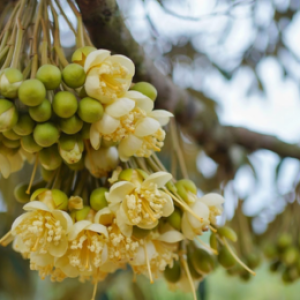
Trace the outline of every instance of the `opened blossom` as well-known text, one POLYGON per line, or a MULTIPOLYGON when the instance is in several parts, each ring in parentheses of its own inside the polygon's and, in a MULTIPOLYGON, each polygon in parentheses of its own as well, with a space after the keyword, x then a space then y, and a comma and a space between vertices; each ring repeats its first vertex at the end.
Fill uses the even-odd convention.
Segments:
POLYGON ((168 217, 174 210, 173 202, 170 196, 159 189, 164 187, 166 183, 172 179, 172 175, 165 172, 158 172, 150 175, 148 178, 141 182, 138 180, 134 180, 133 182, 125 181, 118 182, 113 184, 108 193, 106 193, 106 198, 109 203, 109 207, 116 212, 116 216, 117 222, 120 227, 127 236, 130 236, 132 232, 132 226, 136 225, 140 228, 145 229, 152 229, 158 224, 158 220, 162 217, 168 217))
POLYGON ((119 143, 118 147, 120 159, 125 162, 132 156, 145 157, 149 157, 153 151, 160 151, 165 137, 165 131, 161 128, 168 123, 172 114, 164 110, 153 110, 153 101, 144 95, 136 91, 129 91, 112 103, 106 106, 104 112, 102 119, 92 125, 90 134, 91 144, 97 150, 100 146, 102 139, 110 142, 119 143))
POLYGON ((110 103, 114 101, 129 89, 135 71, 135 67, 132 61, 128 58, 122 55, 111 55, 110 51, 102 49, 91 52, 86 58, 84 66, 84 69, 87 75, 85 83, 85 89, 87 94, 105 104, 110 103))

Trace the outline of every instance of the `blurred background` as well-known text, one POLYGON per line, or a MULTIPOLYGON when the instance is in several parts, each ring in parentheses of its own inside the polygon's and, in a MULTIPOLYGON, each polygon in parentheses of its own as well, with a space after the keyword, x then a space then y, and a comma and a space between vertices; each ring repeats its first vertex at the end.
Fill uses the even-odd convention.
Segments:
MULTIPOLYGON (((165 76, 170 76, 175 84, 200 98, 208 111, 207 118, 218 117, 221 125, 241 126, 255 132, 278 136, 282 142, 298 144, 300 139, 300 97, 299 93, 300 69, 300 0, 243 0, 119 0, 118 4, 126 24, 136 41, 143 47, 146 54, 165 76)), ((223 225, 226 221, 234 226, 238 214, 247 221, 248 242, 236 250, 243 259, 251 252, 257 253, 261 262, 256 271, 257 275, 246 282, 238 276, 231 276, 219 266, 200 286, 199 291, 202 300, 236 299, 279 300, 299 299, 300 280, 287 285, 282 279, 282 272, 270 272, 270 261, 264 259, 262 239, 275 243, 279 235, 287 229, 278 227, 277 234, 268 234, 268 224, 275 220, 297 196, 300 171, 299 160, 287 157, 282 159, 277 153, 266 150, 251 151, 238 145, 233 144, 226 153, 211 153, 209 146, 196 144, 186 133, 181 132, 181 141, 190 177, 199 186, 199 194, 214 191, 223 193, 226 200, 224 215, 219 221, 223 225)), ((9 248, 0 248, 0 300, 51 300, 86 299, 92 288, 91 284, 79 284, 74 280, 67 280, 61 284, 52 284, 49 279, 41 281, 35 272, 30 272, 28 263, 9 248)), ((166 283, 160 279, 151 286, 146 278, 139 277, 136 284, 132 282, 132 275, 129 270, 119 272, 99 285, 99 300, 110 299, 192 299, 192 295, 177 291, 169 291, 166 283)), ((31 165, 18 174, 14 174, 8 179, 0 179, 1 200, 0 205, 0 236, 8 231, 15 216, 20 214, 22 205, 13 200, 13 186, 28 177, 31 165)), ((63 18, 60 18, 62 45, 68 50, 73 49, 75 40, 63 18)), ((168 165, 168 153, 172 145, 168 139, 160 158, 168 165)), ((285 219, 292 221, 290 214, 283 214, 285 219)), ((72 15, 66 6, 66 13, 72 15)))

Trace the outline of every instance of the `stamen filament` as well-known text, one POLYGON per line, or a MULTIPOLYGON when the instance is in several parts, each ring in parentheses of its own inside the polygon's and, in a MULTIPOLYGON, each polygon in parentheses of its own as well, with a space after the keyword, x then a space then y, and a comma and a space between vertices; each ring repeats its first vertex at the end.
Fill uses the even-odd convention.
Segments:
POLYGON ((97 281, 94 285, 93 291, 92 298, 91 300, 95 300, 96 298, 98 283, 97 281))
POLYGON ((27 191, 26 189, 26 194, 30 194, 31 187, 34 179, 35 177, 36 172, 38 164, 38 154, 37 152, 36 157, 34 167, 32 172, 30 181, 27 191))
POLYGON ((144 249, 146 261, 149 275, 151 285, 152 284, 154 283, 151 271, 150 263, 146 247, 146 245, 144 245, 144 249))
POLYGON ((211 251, 213 254, 218 255, 218 251, 216 251, 216 250, 212 248, 203 241, 198 237, 196 237, 196 240, 207 250, 211 251))
POLYGON ((194 300, 197 300, 197 297, 195 288, 191 274, 186 261, 182 256, 181 258, 181 262, 184 268, 188 278, 193 295, 194 300))
POLYGON ((13 241, 14 237, 15 236, 13 236, 11 231, 10 231, 4 235, 0 240, 0 244, 5 247, 11 242, 13 241))
POLYGON ((217 229, 210 225, 209 226, 210 230, 214 233, 217 233, 217 229))

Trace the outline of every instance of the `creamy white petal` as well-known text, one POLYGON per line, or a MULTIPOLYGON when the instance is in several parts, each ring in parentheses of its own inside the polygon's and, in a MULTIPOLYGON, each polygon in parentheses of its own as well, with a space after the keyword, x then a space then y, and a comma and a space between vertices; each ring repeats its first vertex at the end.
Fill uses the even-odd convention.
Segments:
POLYGON ((191 214, 188 214, 188 220, 192 227, 197 228, 201 227, 202 225, 206 223, 207 225, 207 220, 208 222, 210 212, 208 206, 205 204, 199 201, 196 201, 191 207, 191 208, 196 215, 203 219, 203 222, 201 222, 191 214))
POLYGON ((128 137, 123 139, 120 143, 118 148, 119 152, 120 159, 123 161, 126 161, 132 156, 142 147, 143 141, 137 137, 133 135, 129 135, 128 137))
POLYGON ((78 234, 84 230, 93 223, 90 223, 92 222, 86 220, 82 220, 74 224, 71 229, 69 233, 69 240, 71 241, 75 239, 78 235, 78 234))
POLYGON ((156 239, 167 243, 175 243, 180 241, 184 239, 184 236, 179 232, 175 230, 174 230, 163 233, 156 239))
POLYGON ((148 114, 148 116, 153 118, 157 120, 160 124, 162 126, 168 125, 170 118, 174 116, 173 114, 165 110, 154 110, 148 114))
POLYGON ((68 241, 66 236, 65 238, 64 238, 60 240, 58 245, 53 244, 55 243, 50 243, 47 249, 52 256, 57 257, 61 257, 67 252, 68 246, 68 241))
POLYGON ((164 205, 163 209, 163 213, 162 216, 167 217, 171 215, 173 213, 174 209, 174 204, 172 199, 169 195, 165 194, 165 198, 167 201, 164 205))
POLYGON ((188 239, 192 240, 194 239, 196 235, 193 230, 193 227, 190 225, 187 214, 188 214, 188 212, 184 212, 183 215, 181 225, 181 229, 184 236, 188 239))
POLYGON ((127 237, 131 237, 133 229, 133 226, 128 224, 128 221, 125 220, 129 218, 125 217, 124 219, 124 213, 120 212, 122 205, 117 213, 116 218, 117 224, 122 234, 127 237))
POLYGON ((106 113, 104 113, 102 119, 97 122, 97 130, 102 134, 110 134, 114 132, 119 126, 120 124, 120 120, 114 118, 108 114, 106 113))
POLYGON ((133 62, 128 57, 121 55, 113 55, 108 59, 111 61, 115 63, 117 63, 121 65, 126 68, 127 71, 129 75, 133 76, 135 72, 135 66, 133 62))
POLYGON ((17 218, 15 220, 12 225, 11 230, 14 231, 18 225, 20 225, 23 221, 24 220, 34 214, 34 213, 30 211, 31 212, 28 212, 24 213, 17 218))
POLYGON ((127 195, 130 193, 134 190, 135 186, 133 183, 126 181, 121 181, 116 183, 111 187, 109 192, 105 194, 107 201, 111 203, 118 203, 123 201, 126 195, 127 195))
POLYGON ((214 206, 219 205, 223 203, 224 203, 225 199, 220 195, 216 193, 210 193, 203 196, 204 197, 199 198, 199 202, 200 201, 204 203, 208 206, 214 206))
POLYGON ((117 99, 115 102, 114 102, 111 104, 106 106, 105 111, 105 113, 111 116, 112 117, 117 119, 129 113, 135 106, 135 101, 128 98, 123 98, 125 97, 117 99))
POLYGON ((79 272, 77 268, 72 266, 69 261, 69 259, 67 255, 64 256, 60 258, 56 259, 55 258, 54 266, 57 268, 61 269, 62 273, 63 271, 67 277, 71 278, 75 278, 79 276, 79 272))
MULTIPOLYGON (((135 258, 131 263, 133 265, 143 265, 147 264, 145 252, 145 250, 143 246, 139 247, 135 258)), ((145 246, 146 248, 147 254, 149 261, 157 254, 155 247, 152 242, 148 242, 145 246)))
POLYGON ((32 262, 36 264, 41 267, 45 267, 50 264, 53 264, 53 256, 47 253, 45 254, 40 254, 36 252, 31 252, 30 257, 31 262, 32 262))
POLYGON ((104 225, 108 225, 112 224, 114 216, 114 213, 107 207, 105 207, 97 212, 94 218, 94 222, 100 224, 104 225))
POLYGON ((108 234, 107 230, 105 226, 100 224, 93 224, 89 225, 86 229, 85 227, 85 230, 88 230, 102 234, 106 237, 108 236, 108 234))
POLYGON ((90 140, 92 147, 96 150, 98 150, 100 148, 101 142, 101 137, 97 129, 97 122, 93 123, 92 122, 90 129, 90 140))
POLYGON ((11 173, 11 166, 9 160, 4 156, 0 154, 0 171, 2 175, 4 178, 8 178, 11 173))
POLYGON ((61 225, 68 234, 74 224, 72 219, 68 213, 61 210, 55 210, 51 212, 53 213, 52 214, 55 218, 55 219, 59 220, 61 225))
POLYGON ((149 98, 143 94, 137 91, 129 91, 125 93, 125 97, 127 97, 134 100, 136 103, 136 107, 137 107, 143 110, 144 112, 149 113, 153 110, 154 104, 154 102, 149 98))
POLYGON ((26 211, 41 210, 46 211, 50 211, 50 210, 47 205, 42 202, 38 201, 32 201, 24 205, 23 209, 26 211))
POLYGON ((147 178, 142 184, 142 186, 146 188, 150 185, 153 184, 157 185, 158 188, 160 188, 164 187, 166 183, 170 181, 172 179, 172 175, 171 174, 166 172, 161 171, 152 174, 149 176, 147 178))
POLYGON ((98 50, 97 50, 90 53, 86 58, 84 66, 84 71, 87 72, 92 68, 103 63, 104 60, 110 56, 110 51, 102 49, 98 50))
POLYGON ((145 118, 144 118, 136 124, 136 126, 134 134, 139 137, 143 137, 154 134, 160 127, 160 125, 158 121, 152 118, 148 117, 147 117, 145 118))
POLYGON ((158 220, 153 221, 151 224, 146 224, 140 223, 137 225, 139 228, 149 230, 155 228, 158 224, 158 220))

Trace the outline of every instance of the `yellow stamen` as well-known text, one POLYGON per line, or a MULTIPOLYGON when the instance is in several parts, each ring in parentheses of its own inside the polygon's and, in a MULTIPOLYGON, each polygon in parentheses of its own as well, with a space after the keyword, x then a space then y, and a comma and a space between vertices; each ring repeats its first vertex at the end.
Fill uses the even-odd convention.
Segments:
POLYGON ((151 285, 152 284, 153 284, 154 281, 153 280, 151 270, 150 263, 146 247, 146 245, 144 245, 144 249, 146 261, 149 275, 151 285))
POLYGON ((26 189, 26 194, 30 194, 31 187, 34 179, 35 177, 36 172, 38 164, 38 154, 37 152, 36 157, 34 167, 32 172, 30 181, 27 191, 26 189))
POLYGON ((31 251, 36 251, 37 249, 38 244, 40 239, 40 236, 39 236, 36 241, 34 246, 32 247, 31 251))
POLYGON ((8 233, 3 236, 0 240, 0 244, 5 247, 10 243, 13 241, 14 237, 15 236, 13 236, 11 231, 8 232, 8 233))
POLYGON ((182 256, 181 258, 181 262, 184 268, 188 278, 193 295, 194 300, 197 300, 197 297, 195 288, 193 280, 189 269, 186 261, 182 256))
POLYGON ((92 299, 90 300, 95 300, 96 299, 97 289, 98 284, 97 281, 94 285, 92 299))
POLYGON ((215 233, 217 232, 217 228, 216 230, 213 226, 209 225, 210 230, 215 233))
POLYGON ((216 250, 212 248, 203 241, 198 237, 196 237, 196 240, 207 250, 212 252, 213 254, 218 255, 218 251, 216 251, 216 250))
POLYGON ((150 217, 153 221, 156 221, 157 219, 153 214, 153 212, 149 206, 147 206, 147 203, 146 205, 142 199, 142 204, 143 208, 147 211, 150 217))

